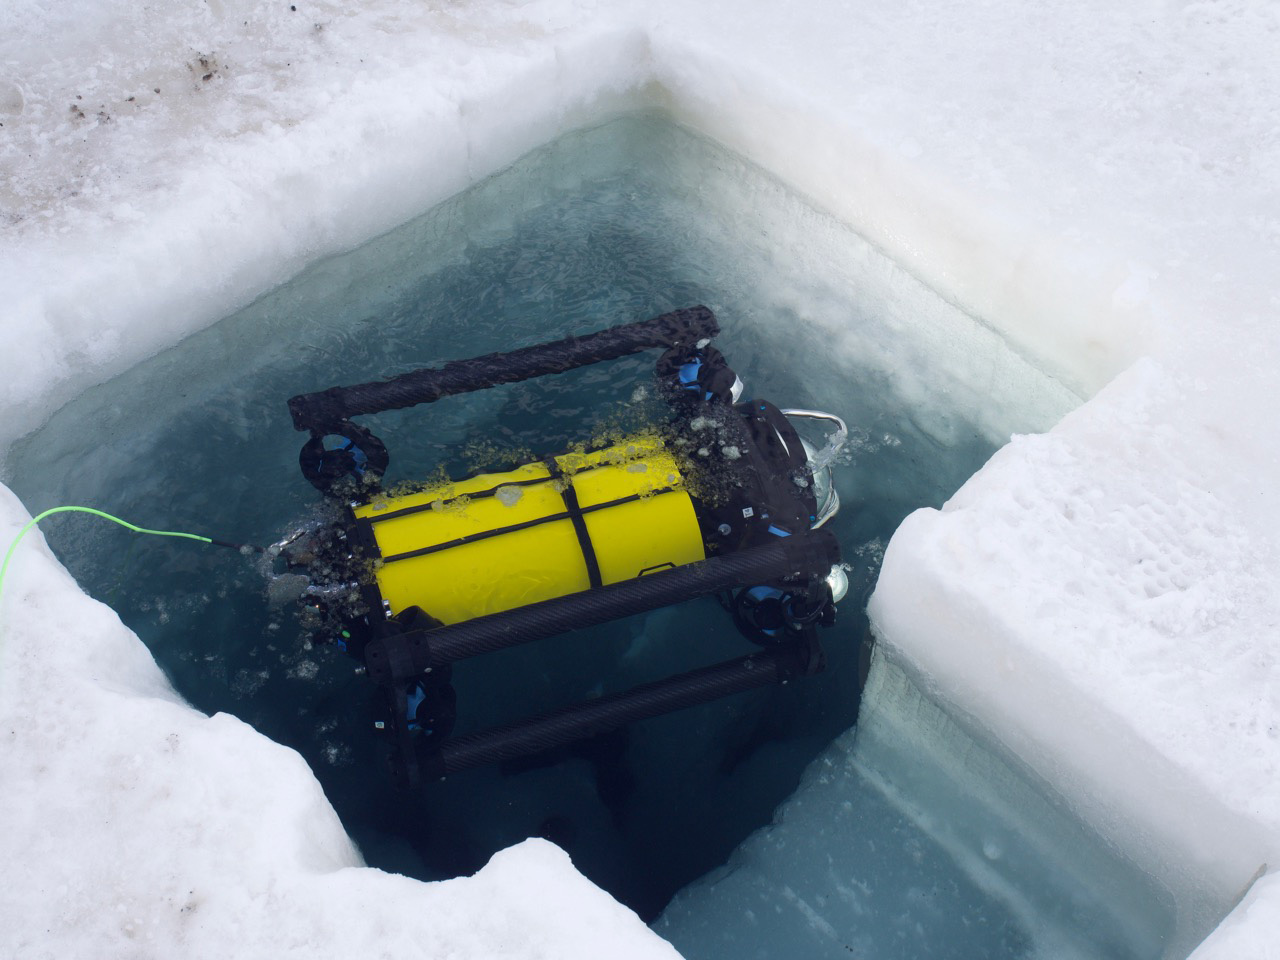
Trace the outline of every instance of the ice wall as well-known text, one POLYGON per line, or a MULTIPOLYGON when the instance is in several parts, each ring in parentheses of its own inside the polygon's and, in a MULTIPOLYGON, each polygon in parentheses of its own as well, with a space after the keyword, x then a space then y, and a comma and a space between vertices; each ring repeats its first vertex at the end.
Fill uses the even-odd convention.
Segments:
POLYGON ((968 5, 866 5, 837 24, 819 14, 775 34, 766 8, 732 19, 722 5, 701 6, 655 33, 660 73, 685 94, 676 110, 823 202, 1067 382, 1091 393, 1144 356, 1148 358, 1044 437, 1016 439, 943 510, 910 517, 888 549, 872 613, 886 651, 980 728, 1002 740, 1177 895, 1186 938, 1275 860, 1277 684, 1270 639, 1276 619, 1276 500, 1267 493, 1275 465, 1274 326, 1280 301, 1267 261, 1277 255, 1275 171, 1276 70, 1267 40, 1278 30, 1275 11, 1260 4, 1151 6, 1144 16, 1089 3, 998 14, 968 5))
MULTIPOLYGON (((260 957, 453 956, 531 958, 620 956, 650 958, 676 956, 635 917, 579 875, 559 848, 534 840, 503 852, 473 878, 427 885, 365 867, 302 758, 224 713, 209 718, 181 703, 147 651, 109 608, 84 596, 38 540, 25 547, 6 584, 0 702, 2 720, 0 861, 5 882, 0 889, 0 951, 7 957, 104 956, 260 957)), ((0 492, 0 538, 9 543, 22 508, 7 490, 0 492)))
MULTIPOLYGON (((1280 11, 1261 3, 994 5, 819 1, 798 18, 790 5, 663 2, 603 9, 570 0, 407 6, 387 0, 280 4, 243 0, 175 4, 158 13, 126 3, 16 1, 0 10, 0 285, 5 290, 0 439, 11 442, 68 397, 239 307, 316 256, 363 241, 566 128, 645 95, 783 176, 1080 391, 1091 394, 1143 355, 1152 357, 1047 436, 1018 440, 942 511, 913 516, 892 543, 873 610, 887 650, 1034 766, 1119 839, 1151 840, 1152 865, 1174 888, 1197 869, 1221 890, 1242 889, 1259 866, 1275 860, 1280 717, 1274 637, 1280 426, 1275 388, 1280 202, 1276 198, 1280 11)), ((148 780, 159 761, 99 749, 52 751, 48 743, 78 743, 79 702, 98 707, 98 732, 141 710, 176 711, 145 667, 146 654, 43 560, 29 573, 25 559, 1 602, 7 821, 32 827, 6 833, 5 929, 38 956, 51 921, 83 952, 109 934, 93 925, 76 941, 75 918, 117 911, 110 891, 135 888, 174 952, 184 935, 166 926, 168 877, 188 875, 244 828, 240 818, 201 821, 214 843, 149 857, 136 888, 112 873, 77 887, 82 863, 129 861, 134 836, 69 785, 118 775, 123 798, 152 782, 156 809, 180 816, 172 777, 148 780), (67 793, 61 840, 37 840, 36 817, 55 795, 67 793)), ((1262 955, 1276 934, 1274 885, 1266 876, 1201 954, 1262 955)), ((234 724, 204 720, 214 755, 245 751, 234 724)), ((515 950, 555 952, 549 939, 524 938, 515 950)), ((23 511, 5 500, 4 530, 16 529, 23 511)), ((271 874, 233 881, 267 894, 271 874)), ((334 839, 306 841, 336 864, 334 839)), ((291 910, 311 898, 275 892, 291 910)), ((279 858, 250 855, 251 874, 279 858)), ((128 920, 109 932, 126 944, 128 920)))
POLYGON ((1272 794, 1275 695, 1268 682, 1272 653, 1247 639, 1248 621, 1273 603, 1264 549, 1226 517, 1222 502, 1196 483, 1152 409, 1170 386, 1159 368, 1142 363, 1045 437, 1017 438, 937 514, 920 512, 908 519, 888 552, 872 614, 890 644, 909 644, 913 663, 926 663, 934 682, 946 682, 948 698, 998 735, 1016 753, 1047 772, 1121 848, 1180 894, 1184 918, 1193 924, 1206 890, 1242 891, 1274 853, 1272 794), (1145 476, 1139 481, 1129 457, 1137 455, 1145 476))
POLYGON ((888 960, 921 958, 1028 957, 1061 960, 1185 955, 1193 944, 1174 930, 1172 899, 1155 880, 1117 859, 1113 849, 1064 810, 1054 790, 986 749, 916 687, 901 668, 877 654, 856 728, 839 737, 810 767, 795 794, 779 809, 774 823, 745 841, 725 866, 682 890, 654 927, 683 951, 704 956, 843 958, 851 954, 888 960))
POLYGON ((622 10, 599 17, 573 2, 502 3, 465 10, 373 0, 355 6, 334 2, 294 4, 247 0, 176 3, 161 17, 127 2, 81 3, 51 8, 39 0, 19 0, 0 11, 4 172, 0 190, 5 236, 0 282, 10 292, 6 309, 8 348, 0 357, 0 441, 9 442, 31 429, 51 407, 245 305, 326 253, 349 249, 439 202, 566 130, 634 103, 644 80, 644 38, 622 10))

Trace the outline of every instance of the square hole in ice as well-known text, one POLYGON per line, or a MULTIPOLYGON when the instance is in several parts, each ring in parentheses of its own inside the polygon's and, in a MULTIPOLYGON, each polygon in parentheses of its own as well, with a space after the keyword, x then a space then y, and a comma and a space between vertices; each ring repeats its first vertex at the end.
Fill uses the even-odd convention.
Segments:
MULTIPOLYGON (((232 712, 305 755, 370 864, 431 880, 475 871, 497 849, 537 834, 564 845, 581 871, 652 920, 678 891, 717 868, 794 793, 783 824, 750 840, 729 875, 718 873, 682 893, 658 925, 688 956, 872 956, 1156 955, 1167 908, 1158 894, 1045 797, 973 742, 886 664, 872 666, 861 730, 851 733, 869 663, 864 606, 887 538, 911 509, 943 503, 1011 433, 1044 430, 1080 400, 857 236, 745 161, 657 115, 635 115, 562 138, 430 212, 353 252, 321 262, 248 308, 76 400, 12 450, 10 483, 33 511, 61 503, 89 503, 158 528, 202 531, 237 542, 270 543, 314 514, 317 496, 299 474, 286 399, 300 393, 603 328, 703 302, 721 318, 720 346, 753 393, 785 406, 830 409, 851 424, 851 450, 835 475, 844 508, 835 521, 853 584, 836 627, 824 635, 829 667, 821 676, 672 714, 538 764, 461 773, 410 800, 391 787, 369 709, 370 687, 345 657, 310 644, 289 607, 271 603, 262 573, 245 557, 211 553, 63 520, 50 523, 47 538, 89 592, 113 605, 146 642, 182 694, 203 710, 232 712)), ((392 482, 551 453, 647 414, 653 356, 643 356, 365 419, 393 449, 392 482)), ((724 612, 710 598, 468 662, 455 669, 461 732, 745 653, 724 612)))

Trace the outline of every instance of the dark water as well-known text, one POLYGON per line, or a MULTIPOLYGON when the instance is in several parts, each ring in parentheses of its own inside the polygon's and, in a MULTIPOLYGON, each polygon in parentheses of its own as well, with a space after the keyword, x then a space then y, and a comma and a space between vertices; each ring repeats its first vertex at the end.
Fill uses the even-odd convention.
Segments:
MULTIPOLYGON (((460 774, 410 802, 390 785, 372 726, 371 686, 332 648, 311 648, 288 609, 272 609, 253 561, 237 554, 141 537, 79 517, 51 519, 47 539, 89 593, 111 604, 143 639, 184 696, 203 711, 229 711, 304 754, 370 864, 428 880, 471 873, 502 847, 539 834, 565 846, 581 871, 650 919, 678 889, 715 867, 793 791, 807 763, 856 720, 866 622, 862 610, 889 535, 911 509, 941 505, 1013 430, 1043 429, 1076 401, 874 251, 743 162, 659 119, 640 116, 564 138, 454 200, 354 253, 319 264, 242 312, 81 397, 10 452, 7 480, 33 512, 63 502, 97 506, 141 524, 260 544, 273 541, 316 512, 319 499, 296 468, 302 436, 292 430, 284 401, 291 395, 593 330, 702 302, 716 311, 725 330, 716 342, 755 394, 785 406, 827 408, 848 420, 855 436, 836 477, 844 508, 835 522, 853 583, 837 626, 823 635, 829 663, 824 675, 635 725, 627 734, 519 773, 488 769, 460 774)), ((521 451, 542 455, 652 415, 650 354, 364 420, 392 449, 391 482, 474 468, 521 451)), ((711 599, 465 662, 455 669, 461 732, 750 652, 711 599)))

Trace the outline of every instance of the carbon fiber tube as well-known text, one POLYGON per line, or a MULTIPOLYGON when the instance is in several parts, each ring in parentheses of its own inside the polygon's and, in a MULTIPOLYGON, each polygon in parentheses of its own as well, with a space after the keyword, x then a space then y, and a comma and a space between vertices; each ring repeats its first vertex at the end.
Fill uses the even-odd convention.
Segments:
POLYGON ((442 742, 438 751, 422 751, 418 757, 424 777, 437 778, 471 768, 536 753, 578 740, 585 739, 632 723, 784 680, 805 670, 803 651, 791 648, 756 654, 682 674, 616 694, 587 701, 550 713, 442 742))
POLYGON ((719 334, 719 325, 712 311, 703 305, 681 309, 646 320, 562 340, 448 363, 437 369, 423 369, 396 376, 390 380, 329 389, 293 397, 287 402, 297 431, 327 430, 354 416, 414 406, 448 396, 552 374, 654 348, 696 343, 719 334))
POLYGON ((764 583, 794 576, 824 576, 840 558, 838 542, 829 530, 821 529, 668 570, 431 630, 423 635, 431 664, 440 665, 560 634, 572 629, 595 625, 746 584, 764 583))

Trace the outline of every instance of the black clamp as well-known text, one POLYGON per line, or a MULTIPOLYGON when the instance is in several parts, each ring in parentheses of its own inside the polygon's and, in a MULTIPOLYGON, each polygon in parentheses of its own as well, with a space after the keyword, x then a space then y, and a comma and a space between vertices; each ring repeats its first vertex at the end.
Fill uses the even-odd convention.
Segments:
POLYGON ((389 464, 389 453, 381 440, 365 427, 346 419, 324 429, 314 429, 310 438, 300 450, 299 461, 303 476, 325 495, 340 495, 355 490, 365 490, 379 483, 389 464), (331 438, 341 442, 331 442, 331 438))

